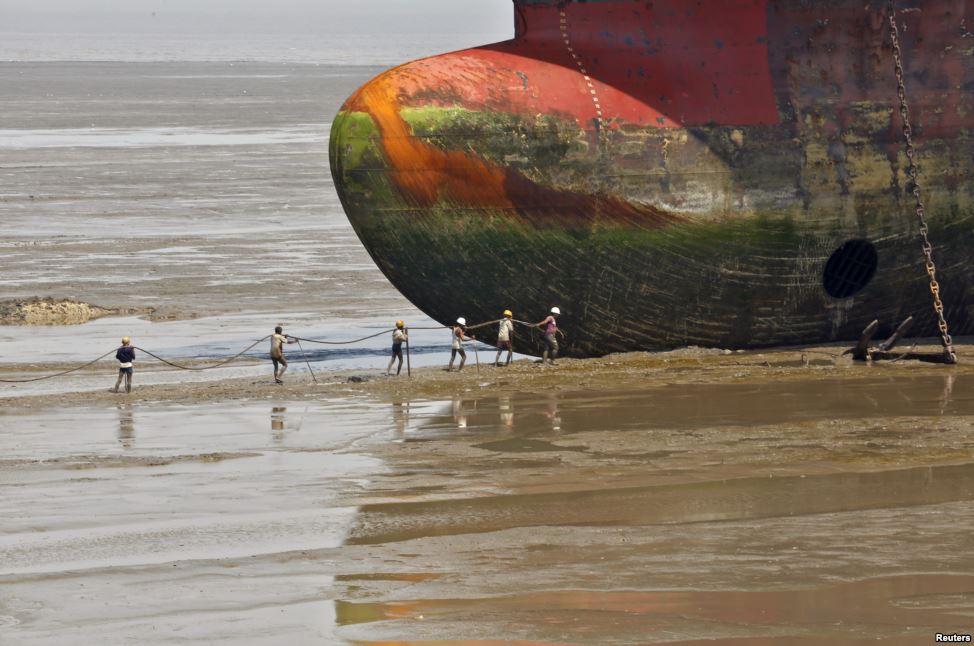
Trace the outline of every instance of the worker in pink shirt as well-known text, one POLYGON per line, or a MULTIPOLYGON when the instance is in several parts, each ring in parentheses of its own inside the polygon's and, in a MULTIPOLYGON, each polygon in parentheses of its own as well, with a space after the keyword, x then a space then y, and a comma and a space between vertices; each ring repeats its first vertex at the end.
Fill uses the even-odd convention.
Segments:
POLYGON ((551 365, 555 365, 559 347, 557 339, 557 334, 564 334, 557 328, 557 316, 561 313, 559 307, 552 307, 548 316, 542 321, 536 324, 537 327, 542 328, 546 348, 543 353, 542 360, 542 365, 550 358, 551 365))

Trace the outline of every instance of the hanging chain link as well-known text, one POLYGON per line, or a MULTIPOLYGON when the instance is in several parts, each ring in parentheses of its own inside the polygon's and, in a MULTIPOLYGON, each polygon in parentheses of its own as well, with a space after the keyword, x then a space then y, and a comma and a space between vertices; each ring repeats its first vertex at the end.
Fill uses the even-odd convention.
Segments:
POLYGON ((929 277, 929 287, 933 300, 933 308, 938 318, 938 327, 945 354, 945 362, 950 364, 957 363, 952 340, 944 314, 944 307, 941 299, 940 288, 936 275, 937 268, 933 259, 933 247, 929 239, 929 229, 925 216, 925 209, 921 197, 915 148, 904 79, 901 48, 894 4, 894 0, 888 0, 888 13, 899 103, 899 110, 903 123, 902 130, 905 142, 905 150, 908 161, 908 174, 912 187, 911 191, 915 202, 915 212, 918 220, 926 271, 929 277))

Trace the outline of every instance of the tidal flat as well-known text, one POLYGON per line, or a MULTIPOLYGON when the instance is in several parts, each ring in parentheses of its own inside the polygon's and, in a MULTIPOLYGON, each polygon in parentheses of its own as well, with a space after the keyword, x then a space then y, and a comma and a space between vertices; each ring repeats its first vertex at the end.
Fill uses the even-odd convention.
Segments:
POLYGON ((688 349, 669 353, 617 355, 595 360, 566 360, 553 369, 523 359, 506 368, 469 365, 460 373, 427 366, 397 378, 368 367, 295 376, 275 387, 268 375, 138 387, 132 395, 87 392, 7 398, 0 416, 0 518, 0 631, 17 644, 198 640, 254 644, 277 643, 284 636, 305 643, 726 643, 863 643, 878 636, 894 643, 919 643, 938 631, 964 632, 974 612, 971 538, 974 498, 974 373, 968 366, 859 365, 844 357, 805 364, 798 349, 736 354, 688 349))

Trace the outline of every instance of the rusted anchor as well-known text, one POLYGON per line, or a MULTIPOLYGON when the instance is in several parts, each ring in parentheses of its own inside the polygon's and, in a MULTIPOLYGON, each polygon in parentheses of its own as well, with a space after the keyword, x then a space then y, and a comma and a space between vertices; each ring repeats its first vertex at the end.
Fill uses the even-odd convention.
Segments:
POLYGON ((890 337, 877 346, 870 346, 872 338, 879 326, 879 320, 874 320, 864 329, 857 345, 845 351, 843 355, 850 354, 855 361, 884 361, 913 360, 930 363, 952 365, 958 362, 952 346, 945 347, 943 353, 925 353, 908 351, 904 353, 896 353, 890 352, 899 342, 913 324, 913 317, 911 316, 902 322, 890 337))

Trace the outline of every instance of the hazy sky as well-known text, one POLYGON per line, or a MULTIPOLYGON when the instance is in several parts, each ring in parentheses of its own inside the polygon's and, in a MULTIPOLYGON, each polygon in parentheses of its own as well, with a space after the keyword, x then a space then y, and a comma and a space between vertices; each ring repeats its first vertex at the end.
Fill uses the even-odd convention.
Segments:
POLYGON ((230 33, 332 33, 339 32, 372 33, 445 33, 458 32, 484 35, 490 37, 506 37, 513 33, 512 0, 0 0, 0 32, 147 33, 187 33, 220 31, 230 33))

